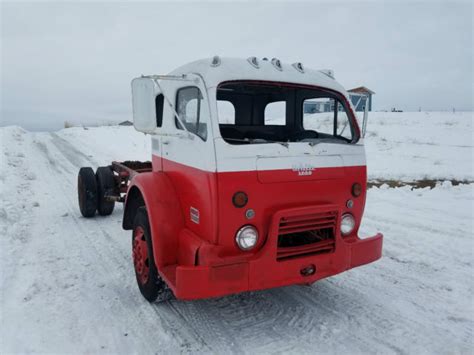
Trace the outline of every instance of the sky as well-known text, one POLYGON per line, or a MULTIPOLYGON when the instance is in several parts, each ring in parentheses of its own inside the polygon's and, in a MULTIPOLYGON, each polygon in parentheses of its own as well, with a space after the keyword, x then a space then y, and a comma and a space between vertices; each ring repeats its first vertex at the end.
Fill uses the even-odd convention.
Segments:
POLYGON ((330 2, 133 2, 1 2, 1 125, 19 125, 29 130, 55 130, 63 127, 65 121, 77 124, 98 124, 131 119, 130 80, 142 74, 164 74, 187 62, 215 55, 234 57, 276 57, 289 64, 298 61, 311 68, 333 69, 337 80, 347 89, 362 85, 374 90, 373 110, 389 110, 393 107, 407 111, 430 110, 473 110, 473 7, 471 2, 344 1, 330 2))

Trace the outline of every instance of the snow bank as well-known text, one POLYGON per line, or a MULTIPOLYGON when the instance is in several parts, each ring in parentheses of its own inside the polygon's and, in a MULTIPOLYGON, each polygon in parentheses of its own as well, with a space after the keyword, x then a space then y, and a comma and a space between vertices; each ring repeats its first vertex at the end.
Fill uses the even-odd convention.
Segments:
POLYGON ((57 134, 60 138, 80 148, 83 153, 90 157, 100 161, 99 165, 107 165, 114 160, 120 161, 127 160, 139 160, 146 161, 151 159, 151 137, 136 131, 132 126, 106 126, 104 127, 93 127, 89 128, 75 127, 58 131, 57 134))

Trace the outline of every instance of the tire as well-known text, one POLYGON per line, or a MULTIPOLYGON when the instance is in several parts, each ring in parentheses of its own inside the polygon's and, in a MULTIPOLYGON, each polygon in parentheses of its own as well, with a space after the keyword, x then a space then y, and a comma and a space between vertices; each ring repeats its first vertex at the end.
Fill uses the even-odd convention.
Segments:
POLYGON ((162 302, 171 299, 173 296, 170 289, 159 275, 154 260, 152 242, 147 211, 145 207, 139 207, 134 220, 134 225, 132 235, 132 253, 137 283, 140 291, 144 298, 150 302, 162 302))
POLYGON ((78 195, 79 207, 82 215, 87 218, 90 218, 94 216, 98 206, 97 191, 97 187, 95 175, 91 167, 83 167, 79 170, 78 179, 78 195))
POLYGON ((104 216, 109 215, 113 212, 115 203, 114 201, 107 201, 105 198, 106 195, 113 195, 115 190, 115 180, 114 175, 112 171, 109 167, 99 167, 96 172, 95 176, 97 183, 98 205, 97 207, 99 215, 104 216))

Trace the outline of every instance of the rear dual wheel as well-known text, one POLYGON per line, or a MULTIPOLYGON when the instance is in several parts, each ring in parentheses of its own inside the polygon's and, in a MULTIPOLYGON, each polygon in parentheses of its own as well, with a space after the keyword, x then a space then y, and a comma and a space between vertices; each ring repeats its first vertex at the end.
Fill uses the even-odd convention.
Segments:
POLYGON ((79 172, 78 177, 78 193, 79 207, 82 215, 87 218, 91 218, 95 215, 96 211, 103 216, 109 215, 113 212, 115 203, 114 200, 110 201, 107 197, 115 194, 116 186, 113 171, 108 167, 99 167, 95 173, 95 175, 91 167, 82 167, 79 172))
POLYGON ((103 216, 109 215, 113 212, 115 203, 113 200, 111 201, 107 199, 107 195, 108 196, 114 195, 115 189, 115 179, 114 175, 112 171, 109 167, 99 167, 96 172, 97 189, 98 199, 97 209, 99 214, 103 216))
POLYGON ((97 184, 95 175, 91 167, 83 167, 79 170, 78 179, 78 196, 79 206, 81 213, 84 217, 89 218, 94 216, 97 208, 97 184))

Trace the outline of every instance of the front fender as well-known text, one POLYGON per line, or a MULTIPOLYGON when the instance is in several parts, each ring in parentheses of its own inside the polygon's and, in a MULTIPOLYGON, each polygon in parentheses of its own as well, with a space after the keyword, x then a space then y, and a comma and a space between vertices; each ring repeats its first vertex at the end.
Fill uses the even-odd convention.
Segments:
POLYGON ((177 263, 178 237, 180 232, 184 226, 184 220, 179 200, 174 187, 167 175, 162 172, 148 172, 141 173, 133 178, 129 186, 124 208, 124 227, 127 226, 126 220, 130 215, 131 209, 136 208, 137 190, 146 207, 152 236, 153 251, 156 267, 160 267, 177 263))

